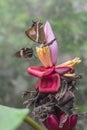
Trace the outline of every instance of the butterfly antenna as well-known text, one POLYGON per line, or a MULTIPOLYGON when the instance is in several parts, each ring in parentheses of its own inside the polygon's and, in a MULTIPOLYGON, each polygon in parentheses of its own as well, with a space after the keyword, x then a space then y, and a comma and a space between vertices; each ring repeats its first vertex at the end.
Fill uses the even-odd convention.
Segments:
POLYGON ((32 24, 33 22, 32 27, 36 24, 36 22, 32 20, 32 24))

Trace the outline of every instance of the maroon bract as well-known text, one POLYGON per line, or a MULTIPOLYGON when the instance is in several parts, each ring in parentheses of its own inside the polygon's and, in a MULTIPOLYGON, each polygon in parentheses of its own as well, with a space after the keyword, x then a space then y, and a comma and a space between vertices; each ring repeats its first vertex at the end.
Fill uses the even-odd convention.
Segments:
POLYGON ((56 116, 52 114, 50 115, 49 116, 49 117, 43 121, 43 123, 46 127, 48 130, 73 130, 75 127, 77 123, 78 116, 76 115, 72 115, 65 117, 65 115, 61 115, 59 119, 59 116, 58 119, 56 114, 56 116))

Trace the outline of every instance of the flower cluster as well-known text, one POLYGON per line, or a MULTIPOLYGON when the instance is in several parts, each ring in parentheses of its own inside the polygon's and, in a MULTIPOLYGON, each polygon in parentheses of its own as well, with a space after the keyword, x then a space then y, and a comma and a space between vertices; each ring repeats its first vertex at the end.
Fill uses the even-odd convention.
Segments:
MULTIPOLYGON (((56 40, 54 40, 54 41, 51 45, 47 45, 42 47, 37 47, 36 50, 37 55, 39 59, 43 66, 36 66, 30 67, 27 69, 28 73, 36 77, 38 77, 38 80, 35 86, 35 92, 32 92, 33 97, 26 102, 26 103, 29 107, 32 106, 33 108, 33 112, 35 116, 35 117, 39 118, 46 127, 49 130, 72 130, 75 128, 77 121, 78 117, 77 115, 73 113, 74 104, 74 100, 75 96, 74 94, 75 86, 78 78, 79 80, 80 76, 80 75, 75 74, 75 65, 81 62, 82 61, 78 58, 71 60, 59 65, 56 65, 58 57, 58 44, 56 40)), ((55 37, 49 22, 46 22, 44 29, 44 31, 47 43, 51 42, 55 37)))

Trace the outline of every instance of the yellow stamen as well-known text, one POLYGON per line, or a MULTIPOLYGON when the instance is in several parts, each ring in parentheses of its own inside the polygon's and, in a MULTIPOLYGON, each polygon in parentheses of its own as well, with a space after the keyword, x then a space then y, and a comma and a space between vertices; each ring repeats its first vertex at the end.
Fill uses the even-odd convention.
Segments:
POLYGON ((64 66, 71 66, 69 67, 75 66, 75 65, 80 63, 81 61, 79 57, 77 57, 72 60, 66 62, 62 64, 58 65, 59 66, 63 67, 64 66))
POLYGON ((65 75, 64 73, 64 76, 69 77, 75 77, 77 75, 75 73, 71 74, 70 73, 66 73, 65 75))
POLYGON ((50 50, 50 49, 47 45, 46 47, 42 47, 41 49, 41 47, 37 47, 36 50, 38 57, 42 64, 46 67, 51 67, 52 65, 51 57, 50 50))

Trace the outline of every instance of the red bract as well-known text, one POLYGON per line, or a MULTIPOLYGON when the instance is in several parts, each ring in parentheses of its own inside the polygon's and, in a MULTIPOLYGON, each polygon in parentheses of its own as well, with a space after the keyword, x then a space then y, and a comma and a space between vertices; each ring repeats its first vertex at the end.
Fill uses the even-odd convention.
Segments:
POLYGON ((52 92, 57 92, 59 90, 60 86, 60 81, 61 83, 60 79, 60 75, 63 75, 68 72, 72 72, 73 71, 73 67, 69 67, 65 66, 66 67, 61 67, 53 66, 49 68, 46 68, 42 66, 38 67, 32 67, 28 68, 28 73, 30 73, 35 76, 38 77, 39 77, 39 79, 37 83, 35 88, 38 89, 39 92, 45 92, 43 93, 52 92))
POLYGON ((57 73, 53 73, 55 74, 52 74, 46 77, 41 77, 43 78, 39 79, 36 85, 36 89, 40 91, 41 92, 46 92, 44 93, 49 92, 54 92, 58 91, 58 90, 60 86, 60 78, 58 74, 57 73))

